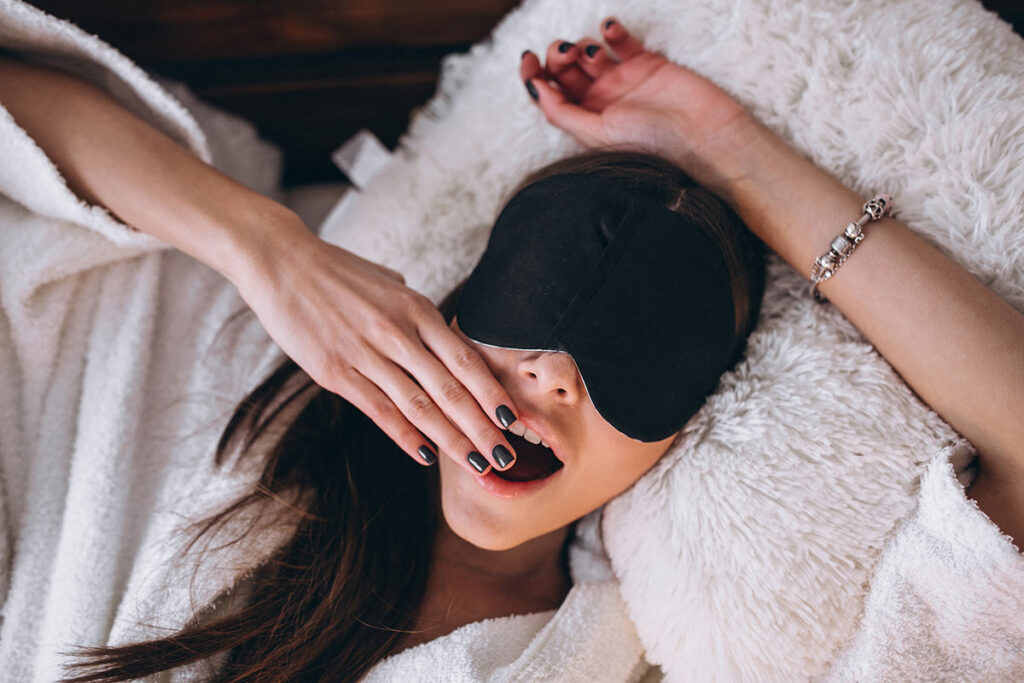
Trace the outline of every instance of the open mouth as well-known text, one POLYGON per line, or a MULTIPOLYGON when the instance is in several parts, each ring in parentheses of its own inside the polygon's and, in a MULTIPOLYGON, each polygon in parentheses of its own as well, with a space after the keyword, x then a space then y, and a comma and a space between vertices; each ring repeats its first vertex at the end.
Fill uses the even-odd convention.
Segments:
POLYGON ((538 480, 549 476, 563 467, 563 463, 557 458, 551 449, 540 444, 534 444, 511 432, 505 431, 504 435, 516 453, 516 461, 512 467, 504 471, 493 470, 493 474, 504 480, 518 482, 538 480))

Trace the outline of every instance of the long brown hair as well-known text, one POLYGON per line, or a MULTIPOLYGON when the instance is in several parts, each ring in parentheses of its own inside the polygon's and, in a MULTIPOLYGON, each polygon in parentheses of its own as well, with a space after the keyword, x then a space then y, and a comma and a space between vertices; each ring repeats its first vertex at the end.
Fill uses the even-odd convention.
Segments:
MULTIPOLYGON (((79 660, 71 665, 73 682, 131 680, 226 654, 226 662, 212 678, 217 681, 358 681, 377 661, 400 650, 402 636, 413 627, 425 591, 439 511, 437 468, 417 466, 371 420, 344 399, 316 385, 295 363, 287 358, 236 407, 217 445, 215 459, 218 463, 237 450, 244 457, 267 457, 259 481, 250 493, 196 526, 196 539, 243 512, 255 509, 262 517, 293 514, 292 500, 305 501, 293 536, 253 574, 244 605, 235 612, 188 626, 169 637, 122 646, 81 649, 79 660)), ((548 176, 567 173, 592 173, 618 178, 670 208, 696 217, 720 246, 732 278, 736 316, 734 361, 739 358, 758 312, 764 287, 764 248, 726 204, 696 184, 682 170, 657 157, 636 153, 592 152, 550 164, 528 176, 520 187, 548 176)), ((449 323, 458 288, 439 306, 449 323)))

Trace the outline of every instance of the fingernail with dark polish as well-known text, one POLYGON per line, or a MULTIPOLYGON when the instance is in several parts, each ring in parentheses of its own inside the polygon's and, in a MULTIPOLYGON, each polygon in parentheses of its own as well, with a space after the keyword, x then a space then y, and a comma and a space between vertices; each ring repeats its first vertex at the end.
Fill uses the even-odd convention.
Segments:
POLYGON ((521 55, 521 60, 526 58, 525 57, 532 52, 528 49, 526 50, 524 50, 521 55))
POLYGON ((575 44, 571 42, 566 42, 561 43, 558 48, 558 51, 563 54, 568 52, 569 50, 573 48, 575 44))
POLYGON ((425 445, 418 448, 418 453, 423 460, 429 465, 433 465, 437 460, 437 456, 432 452, 430 448, 425 445))
POLYGON ((497 407, 496 411, 496 415, 499 421, 502 425, 506 429, 518 419, 516 417, 510 408, 503 404, 497 407))
POLYGON ((611 20, 606 21, 604 27, 606 31, 616 23, 615 20, 609 19, 611 20))
POLYGON ((468 454, 467 459, 470 464, 480 473, 484 473, 489 466, 489 462, 479 452, 473 451, 468 454))
POLYGON ((531 98, 535 101, 539 101, 539 94, 534 84, 530 81, 525 81, 525 86, 531 98))
POLYGON ((596 55, 600 48, 601 47, 595 44, 591 44, 585 48, 585 52, 588 57, 592 58, 596 55))
POLYGON ((511 452, 501 444, 495 446, 492 452, 494 459, 497 463, 500 469, 504 470, 515 461, 515 459, 511 452))

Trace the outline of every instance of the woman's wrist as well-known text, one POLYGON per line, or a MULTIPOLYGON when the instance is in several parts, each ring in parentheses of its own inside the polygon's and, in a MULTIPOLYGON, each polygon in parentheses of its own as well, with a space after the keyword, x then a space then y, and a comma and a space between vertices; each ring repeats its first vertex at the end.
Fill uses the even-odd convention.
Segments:
POLYGON ((213 232, 221 236, 216 247, 212 246, 200 258, 234 284, 244 295, 260 282, 265 281, 281 261, 308 248, 318 239, 294 212, 282 205, 267 198, 257 195, 257 199, 247 205, 243 211, 232 215, 213 232))
POLYGON ((729 200, 733 183, 760 170, 750 151, 764 146, 774 134, 742 109, 739 115, 718 127, 714 132, 695 134, 685 120, 673 125, 679 131, 663 150, 654 150, 666 156, 689 174, 698 182, 729 200), (695 137, 700 137, 700 144, 688 143, 695 137))
POLYGON ((302 243, 312 235, 293 212, 224 175, 135 115, 98 88, 60 71, 6 60, 0 70, 0 97, 13 117, 55 163, 72 190, 83 200, 104 206, 125 223, 172 246, 209 265, 239 286, 266 265, 272 250, 302 243))
POLYGON ((806 277, 815 258, 827 248, 831 240, 849 222, 859 216, 864 199, 804 157, 768 128, 751 117, 737 124, 727 137, 720 138, 720 142, 706 146, 698 163, 705 166, 705 183, 732 205, 746 225, 771 248, 806 277))

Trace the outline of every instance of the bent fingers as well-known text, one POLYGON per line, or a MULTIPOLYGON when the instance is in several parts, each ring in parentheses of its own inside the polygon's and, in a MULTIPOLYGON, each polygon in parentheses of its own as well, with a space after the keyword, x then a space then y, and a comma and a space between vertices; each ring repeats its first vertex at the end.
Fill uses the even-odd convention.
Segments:
POLYGON ((514 460, 514 451, 501 432, 516 421, 513 401, 504 388, 495 378, 483 357, 460 338, 443 320, 438 313, 437 319, 426 320, 419 328, 420 337, 426 348, 421 358, 415 359, 406 367, 435 399, 449 417, 487 456, 497 469, 506 470, 514 460))
POLYGON ((601 33, 609 47, 623 62, 643 53, 645 49, 642 42, 632 36, 620 22, 614 17, 608 17, 602 22, 601 33))
POLYGON ((428 466, 437 463, 436 449, 432 448, 428 441, 399 410, 393 401, 373 383, 352 367, 342 379, 343 391, 337 392, 368 417, 401 449, 420 465, 428 466))
POLYGON ((527 91, 537 104, 547 120, 553 125, 565 131, 586 147, 597 146, 602 138, 601 133, 602 124, 600 115, 585 109, 567 99, 565 95, 557 90, 543 79, 534 77, 525 81, 527 91))

